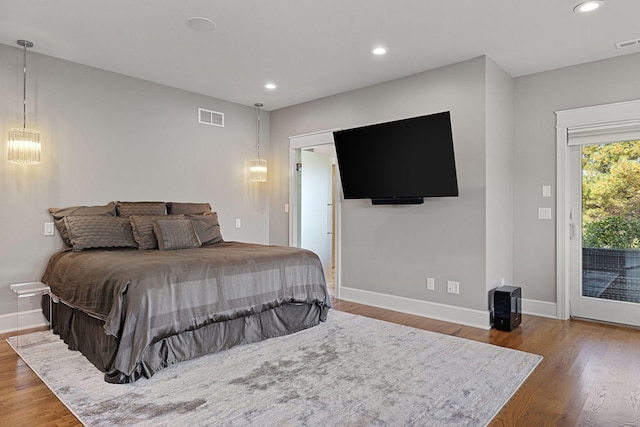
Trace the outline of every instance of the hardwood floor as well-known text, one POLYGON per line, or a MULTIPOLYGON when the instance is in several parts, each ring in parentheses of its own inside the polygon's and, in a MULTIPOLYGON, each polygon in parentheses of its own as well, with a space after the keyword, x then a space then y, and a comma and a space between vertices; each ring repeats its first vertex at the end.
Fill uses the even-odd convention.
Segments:
POLYGON ((48 388, 18 356, 6 342, 6 338, 15 334, 10 333, 0 335, 0 426, 52 426, 83 426, 76 418, 56 397, 48 388))
MULTIPOLYGON (((493 330, 488 331, 357 304, 335 299, 333 304, 335 309, 391 322, 538 354, 545 358, 491 423, 490 426, 640 426, 640 330, 577 320, 561 321, 532 316, 524 316, 522 325, 512 332, 493 330)), ((0 335, 0 426, 81 426, 79 422, 13 351, 4 340, 11 334, 0 335)))

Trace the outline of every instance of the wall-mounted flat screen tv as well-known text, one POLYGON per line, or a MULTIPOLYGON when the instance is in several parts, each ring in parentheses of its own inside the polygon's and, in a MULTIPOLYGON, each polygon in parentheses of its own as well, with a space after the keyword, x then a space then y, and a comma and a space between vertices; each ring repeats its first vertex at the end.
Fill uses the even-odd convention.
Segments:
POLYGON ((371 199, 373 204, 416 204, 423 203, 423 197, 443 197, 458 196, 458 189, 450 111, 333 132, 339 170, 345 199, 371 199))

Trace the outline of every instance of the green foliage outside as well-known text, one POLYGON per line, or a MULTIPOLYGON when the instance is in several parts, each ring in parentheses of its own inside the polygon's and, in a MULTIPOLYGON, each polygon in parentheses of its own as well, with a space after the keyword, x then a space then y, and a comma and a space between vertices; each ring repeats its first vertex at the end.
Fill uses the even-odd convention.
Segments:
POLYGON ((583 177, 582 181, 583 237, 583 246, 601 248, 640 248, 640 140, 619 143, 587 146, 582 148, 582 157, 583 177))
POLYGON ((640 221, 630 221, 618 216, 613 216, 600 221, 596 221, 584 225, 583 234, 583 246, 593 248, 640 248, 640 221))

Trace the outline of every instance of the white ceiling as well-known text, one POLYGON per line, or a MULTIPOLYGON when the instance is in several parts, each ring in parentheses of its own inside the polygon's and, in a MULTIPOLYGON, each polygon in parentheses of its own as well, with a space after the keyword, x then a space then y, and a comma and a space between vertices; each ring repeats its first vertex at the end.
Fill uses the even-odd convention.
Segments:
POLYGON ((409 75, 483 55, 487 55, 514 77, 640 51, 640 45, 617 51, 615 43, 640 38, 640 0, 607 0, 603 8, 590 14, 575 14, 572 8, 582 0, 197 0, 0 0, 0 43, 16 47, 16 39, 32 40, 36 52, 251 106, 256 102, 264 102, 266 111, 276 109, 409 75), (218 24, 212 32, 198 32, 188 29, 183 22, 189 17, 206 17, 218 24), (383 57, 375 57, 369 52, 377 44, 384 44, 390 51, 383 57), (268 80, 279 85, 275 91, 265 90, 264 85, 268 80))

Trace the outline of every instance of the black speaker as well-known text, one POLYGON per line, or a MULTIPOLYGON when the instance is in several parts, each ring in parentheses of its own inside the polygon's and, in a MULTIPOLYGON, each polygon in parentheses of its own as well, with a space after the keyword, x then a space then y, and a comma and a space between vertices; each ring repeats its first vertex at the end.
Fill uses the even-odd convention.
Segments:
POLYGON ((490 291, 489 297, 491 321, 491 325, 497 329, 511 331, 521 324, 521 288, 512 286, 502 286, 490 291))

